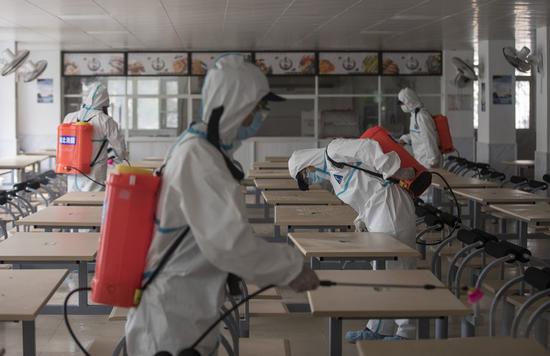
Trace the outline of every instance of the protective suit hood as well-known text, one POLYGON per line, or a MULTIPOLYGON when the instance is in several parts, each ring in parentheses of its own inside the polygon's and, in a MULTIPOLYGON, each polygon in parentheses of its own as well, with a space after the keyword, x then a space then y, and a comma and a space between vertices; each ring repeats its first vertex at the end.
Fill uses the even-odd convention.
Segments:
POLYGON ((324 167, 325 161, 325 149, 302 149, 304 150, 295 151, 291 156, 288 162, 289 172, 292 178, 296 178, 296 176, 300 171, 309 166, 315 166, 316 168, 320 168, 324 167))
POLYGON ((109 101, 109 96, 107 88, 101 83, 97 83, 92 85, 89 92, 87 96, 83 102, 83 107, 90 110, 94 109, 96 110, 100 110, 104 107, 109 106, 110 102, 109 101))
POLYGON ((224 110, 219 123, 219 132, 221 144, 231 145, 236 138, 238 129, 242 124, 244 119, 249 115, 264 96, 269 93, 269 85, 266 77, 255 65, 245 62, 243 56, 236 54, 230 54, 222 57, 216 62, 216 66, 208 71, 204 84, 202 92, 203 109, 201 121, 198 125, 207 126, 213 110, 223 105, 224 110))
POLYGON ((409 88, 403 88, 398 94, 398 100, 405 105, 405 106, 408 110, 408 112, 413 112, 417 109, 423 108, 423 104, 415 91, 409 88))

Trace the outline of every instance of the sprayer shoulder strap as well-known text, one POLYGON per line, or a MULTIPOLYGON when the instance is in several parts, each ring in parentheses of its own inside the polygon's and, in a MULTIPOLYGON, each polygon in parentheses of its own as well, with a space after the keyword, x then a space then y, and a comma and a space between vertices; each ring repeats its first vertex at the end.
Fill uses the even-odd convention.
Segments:
POLYGON ((104 139, 99 149, 94 158, 91 162, 90 165, 90 167, 93 167, 97 162, 103 150, 106 146, 108 142, 108 140, 106 139, 104 139))
MULTIPOLYGON (((331 158, 328 153, 328 150, 325 150, 325 154, 328 160, 333 166, 338 168, 342 168, 345 166, 347 167, 356 169, 368 174, 376 178, 380 179, 385 180, 382 174, 367 169, 362 167, 343 162, 338 162, 331 158)), ((396 182, 396 180, 389 178, 391 179, 387 179, 392 182, 396 182)))
POLYGON ((153 282, 177 249, 186 236, 190 230, 190 226, 186 226, 183 230, 177 237, 172 244, 168 247, 166 251, 162 256, 157 266, 153 271, 142 287, 141 292, 145 291, 149 285, 153 282))

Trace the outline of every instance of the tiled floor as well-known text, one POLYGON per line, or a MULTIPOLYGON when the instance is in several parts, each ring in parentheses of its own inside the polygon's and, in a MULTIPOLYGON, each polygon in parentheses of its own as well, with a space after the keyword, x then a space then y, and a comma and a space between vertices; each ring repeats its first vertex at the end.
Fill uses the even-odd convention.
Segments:
MULTIPOLYGON (((251 337, 280 338, 289 339, 293 356, 318 356, 327 355, 328 342, 327 337, 327 328, 328 324, 326 319, 312 317, 307 314, 294 314, 283 317, 263 318, 253 318, 251 322, 251 337)), ((36 333, 38 354, 45 356, 53 355, 60 356, 81 354, 71 339, 68 333, 61 316, 50 316, 40 315, 37 319, 37 328, 36 333)), ((122 335, 124 326, 123 322, 107 322, 107 316, 70 316, 73 327, 85 346, 89 346, 96 338, 102 338, 115 339, 122 335)), ((0 347, 6 348, 6 355, 22 355, 21 346, 21 325, 17 323, 0 323, 0 347)), ((295 303, 300 302, 307 303, 305 294, 296 294, 284 288, 281 292, 285 301, 295 303)), ((270 224, 253 224, 254 230, 258 236, 271 236, 274 227, 270 224)), ((450 320, 450 337, 460 336, 460 320, 450 320)), ((344 330, 363 328, 364 321, 350 321, 344 323, 344 330)), ((67 281, 52 300, 58 303, 62 301, 64 295, 70 286, 67 281)), ((343 356, 357 355, 354 346, 345 344, 343 356)), ((480 335, 487 335, 487 329, 485 324, 478 329, 480 335)), ((251 214, 262 216, 263 210, 251 211, 251 214)), ((483 310, 487 310, 487 299, 482 305, 483 310)), ((548 251, 546 247, 540 251, 548 251)))

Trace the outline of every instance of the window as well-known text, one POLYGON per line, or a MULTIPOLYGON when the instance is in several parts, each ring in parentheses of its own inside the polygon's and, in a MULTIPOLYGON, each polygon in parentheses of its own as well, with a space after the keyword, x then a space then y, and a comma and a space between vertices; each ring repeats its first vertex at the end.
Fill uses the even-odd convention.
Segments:
MULTIPOLYGON (((285 102, 271 104, 271 112, 256 136, 309 137, 325 138, 338 137, 357 137, 368 128, 380 124, 397 136, 408 131, 409 115, 402 112, 397 103, 397 94, 403 87, 409 87, 417 91, 428 110, 434 114, 440 113, 440 94, 441 78, 436 76, 417 77, 413 76, 394 77, 372 76, 272 76, 268 78, 272 91, 287 98, 285 102)), ((201 92, 205 77, 142 76, 138 77, 63 77, 64 114, 79 110, 91 83, 99 81, 109 88, 111 102, 109 113, 125 131, 128 137, 176 137, 194 120, 201 120, 201 92)))
MULTIPOLYGON (((515 129, 530 129, 531 104, 531 77, 524 75, 517 75, 515 79, 515 129)), ((475 81, 473 89, 473 102, 474 112, 473 110, 474 129, 478 128, 479 121, 480 99, 480 81, 475 81)), ((516 74, 526 74, 517 71, 516 74)))
POLYGON ((480 97, 480 85, 481 85, 479 80, 475 80, 477 81, 474 81, 473 90, 473 124, 474 130, 478 128, 479 119, 480 101, 479 103, 480 97))
POLYGON ((531 102, 530 89, 531 82, 529 77, 516 77, 515 88, 515 125, 516 129, 529 129, 530 119, 531 102))

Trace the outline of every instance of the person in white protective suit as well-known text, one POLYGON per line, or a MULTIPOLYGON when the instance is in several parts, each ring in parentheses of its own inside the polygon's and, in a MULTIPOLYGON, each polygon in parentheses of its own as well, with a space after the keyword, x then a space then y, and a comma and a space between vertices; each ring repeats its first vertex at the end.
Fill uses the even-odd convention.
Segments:
MULTIPOLYGON (((316 288, 320 284, 317 275, 303 263, 303 257, 295 250, 287 246, 271 244, 255 237, 246 217, 244 199, 238 180, 242 175, 222 152, 222 145, 230 145, 235 141, 240 127, 250 125, 259 102, 275 97, 269 91, 267 79, 255 65, 245 62, 241 55, 224 56, 208 72, 204 83, 202 120, 197 122, 181 135, 166 157, 156 214, 157 222, 151 246, 148 252, 145 277, 155 270, 165 253, 186 227, 190 227, 190 232, 181 242, 156 278, 143 293, 140 304, 129 311, 125 330, 128 353, 133 356, 139 355, 150 356, 163 350, 175 354, 189 346, 218 318, 220 308, 225 300, 225 288, 229 272, 259 286, 273 285, 288 286, 299 292, 316 288)), ((202 356, 215 355, 218 345, 218 329, 216 328, 198 345, 197 350, 202 356)))
MULTIPOLYGON (((338 198, 353 208, 358 215, 355 221, 356 231, 364 231, 386 233, 394 236, 399 240, 412 248, 416 248, 416 219, 413 201, 409 193, 397 184, 390 182, 389 178, 400 179, 409 179, 415 174, 411 168, 400 168, 401 161, 397 153, 391 152, 384 154, 378 142, 368 139, 335 139, 324 149, 307 149, 294 152, 289 160, 289 174, 298 181, 299 189, 307 189, 308 185, 323 179, 330 181, 338 198), (333 164, 343 163, 362 168, 382 175, 382 177, 376 177, 356 168, 345 166, 339 168, 333 164)), ((414 321, 406 320, 370 320, 364 330, 346 332, 346 341, 353 342, 360 340, 385 339, 390 340, 403 338, 410 339, 416 337, 416 325, 414 321)), ((399 261, 390 261, 386 263, 388 269, 416 269, 416 258, 400 258, 399 261)))
POLYGON ((429 169, 439 167, 441 163, 442 159, 439 147, 439 138, 435 124, 432 115, 424 108, 422 103, 415 91, 409 88, 404 88, 398 94, 398 99, 401 109, 406 113, 410 113, 410 126, 409 133, 400 137, 400 142, 412 146, 413 154, 417 161, 429 169))
POLYGON ((123 133, 119 129, 118 124, 106 113, 109 106, 109 95, 106 87, 102 83, 97 83, 92 85, 88 94, 84 100, 81 110, 67 114, 62 123, 87 122, 93 126, 93 136, 92 165, 90 173, 85 176, 81 174, 68 175, 67 179, 68 185, 68 191, 99 191, 104 190, 103 185, 107 177, 108 143, 113 150, 116 157, 121 161, 127 159, 126 147, 123 133))

